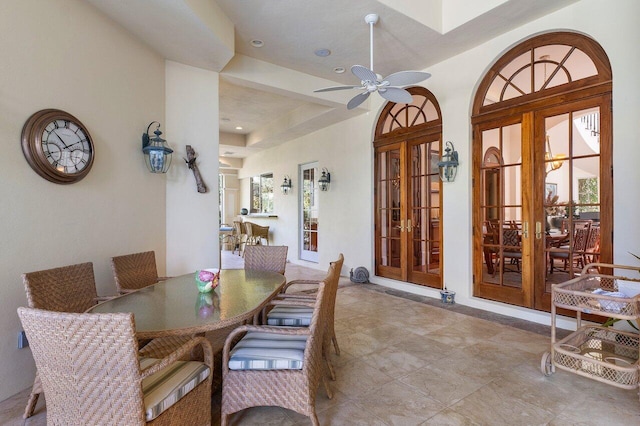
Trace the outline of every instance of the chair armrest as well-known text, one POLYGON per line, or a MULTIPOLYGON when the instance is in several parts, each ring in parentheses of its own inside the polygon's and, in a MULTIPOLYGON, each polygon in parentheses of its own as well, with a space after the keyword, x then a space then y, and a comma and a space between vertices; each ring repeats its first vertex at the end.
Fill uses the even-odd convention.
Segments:
POLYGON ((199 345, 202 345, 204 356, 204 362, 211 370, 211 375, 213 375, 213 351, 210 342, 204 337, 194 337, 194 338, 186 342, 170 354, 162 359, 161 361, 141 371, 141 378, 145 378, 165 368, 179 360, 184 356, 190 353, 193 348, 199 345))
POLYGON ((266 306, 301 306, 314 308, 315 304, 315 299, 306 299, 308 300, 292 298, 288 298, 286 299, 274 299, 268 302, 266 306))
POLYGON ((139 290, 140 289, 122 289, 119 291, 120 295, 123 295, 135 292, 139 290))
POLYGON ((98 303, 110 300, 114 298, 118 297, 118 295, 115 295, 111 296, 98 296, 93 300, 97 303, 98 303))
POLYGON ((313 308, 315 304, 316 297, 297 297, 293 295, 279 295, 275 298, 270 300, 262 309, 259 315, 254 315, 254 325, 259 325, 260 319, 261 318, 263 322, 266 322, 268 314, 274 306, 301 306, 313 308), (281 296, 293 296, 291 297, 281 298, 281 296))
POLYGON ((223 375, 228 369, 228 364, 231 346, 239 334, 251 331, 266 333, 285 335, 289 336, 294 335, 310 335, 310 329, 307 327, 282 327, 258 325, 243 325, 236 328, 227 336, 223 350, 223 375))
POLYGON ((320 280, 293 280, 288 282, 284 285, 284 286, 281 291, 281 293, 285 293, 286 291, 291 285, 300 284, 319 285, 320 282, 323 282, 320 280))
POLYGON ((302 293, 281 293, 283 294, 279 294, 272 300, 293 300, 297 299, 306 300, 315 300, 317 297, 317 293, 312 293, 308 294, 302 293))

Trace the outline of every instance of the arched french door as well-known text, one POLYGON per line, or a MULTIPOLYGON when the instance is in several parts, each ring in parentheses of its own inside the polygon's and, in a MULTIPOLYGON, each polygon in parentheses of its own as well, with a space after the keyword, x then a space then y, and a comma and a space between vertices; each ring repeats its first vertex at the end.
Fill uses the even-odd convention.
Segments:
POLYGON ((441 288, 441 186, 437 165, 441 153, 442 123, 439 105, 431 92, 423 88, 408 88, 413 97, 413 102, 409 104, 388 103, 383 109, 377 124, 374 141, 375 163, 375 266, 376 275, 437 288, 441 288))
POLYGON ((594 261, 611 262, 613 236, 611 91, 612 75, 608 58, 598 43, 582 34, 559 32, 536 36, 516 46, 496 61, 480 83, 474 102, 473 112, 474 288, 475 296, 542 310, 549 310, 551 285, 571 279, 588 263, 594 261))

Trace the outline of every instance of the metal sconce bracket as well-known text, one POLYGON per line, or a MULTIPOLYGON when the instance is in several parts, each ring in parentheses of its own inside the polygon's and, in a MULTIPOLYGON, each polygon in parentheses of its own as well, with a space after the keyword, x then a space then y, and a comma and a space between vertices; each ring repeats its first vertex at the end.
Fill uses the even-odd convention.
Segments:
POLYGON ((453 182, 456 176, 459 163, 458 157, 458 153, 455 149, 453 144, 451 141, 447 141, 446 144, 445 152, 442 156, 440 162, 438 162, 439 173, 440 177, 443 182, 453 182))
POLYGON ((291 178, 288 176, 290 175, 285 175, 284 178, 284 180, 281 186, 281 190, 284 195, 287 195, 290 191, 292 187, 292 185, 291 178))
POLYGON ((151 173, 166 173, 170 167, 173 150, 166 144, 166 140, 161 138, 160 123, 156 121, 152 121, 149 125, 146 131, 142 136, 142 150, 144 154, 147 167, 151 173), (155 137, 151 138, 149 134, 149 130, 154 123, 158 124, 156 130, 154 131, 155 137))
POLYGON ((331 176, 327 169, 326 168, 322 168, 322 174, 318 181, 318 184, 321 191, 328 191, 330 184, 331 180, 331 176))

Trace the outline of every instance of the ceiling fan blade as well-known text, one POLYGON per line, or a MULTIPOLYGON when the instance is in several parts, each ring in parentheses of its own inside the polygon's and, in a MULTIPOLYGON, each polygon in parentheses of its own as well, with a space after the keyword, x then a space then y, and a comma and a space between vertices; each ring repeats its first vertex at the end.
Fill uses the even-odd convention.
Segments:
POLYGON ((330 87, 314 90, 314 92, 325 92, 343 90, 358 88, 360 88, 363 86, 359 85, 356 86, 354 85, 350 86, 338 86, 330 87))
POLYGON ((407 104, 412 102, 412 96, 407 90, 395 87, 388 87, 386 88, 382 88, 378 90, 378 91, 382 97, 392 102, 399 103, 403 103, 407 104))
POLYGON ((375 73, 371 70, 363 66, 359 65, 353 65, 351 68, 351 72, 362 81, 377 82, 377 77, 375 73))
POLYGON ((361 104, 369 97, 370 93, 371 92, 365 92, 360 94, 359 94, 354 97, 348 102, 347 107, 348 110, 355 108, 361 104))
POLYGON ((404 86, 418 83, 429 78, 431 74, 426 72, 412 71, 402 71, 393 73, 382 80, 384 81, 388 81, 390 86, 404 86))

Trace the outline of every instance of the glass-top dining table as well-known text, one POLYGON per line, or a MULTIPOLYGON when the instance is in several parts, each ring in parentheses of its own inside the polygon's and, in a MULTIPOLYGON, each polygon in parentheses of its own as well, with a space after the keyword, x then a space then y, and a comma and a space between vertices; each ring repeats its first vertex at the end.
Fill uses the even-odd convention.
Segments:
POLYGON ((215 330, 253 318, 278 293, 287 281, 283 275, 271 271, 222 270, 218 287, 210 293, 199 293, 195 279, 195 273, 174 277, 131 293, 106 301, 91 308, 86 312, 99 313, 132 312, 135 318, 136 334, 139 339, 150 339, 173 335, 187 335, 215 330))

